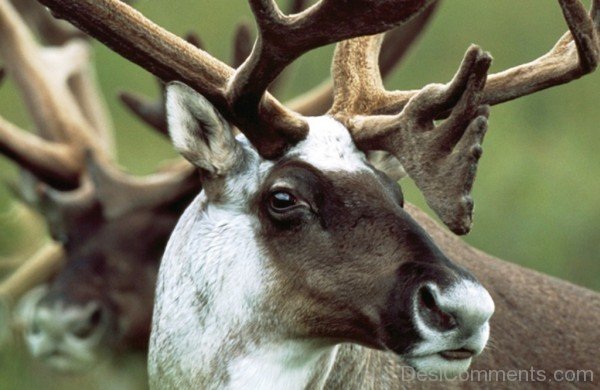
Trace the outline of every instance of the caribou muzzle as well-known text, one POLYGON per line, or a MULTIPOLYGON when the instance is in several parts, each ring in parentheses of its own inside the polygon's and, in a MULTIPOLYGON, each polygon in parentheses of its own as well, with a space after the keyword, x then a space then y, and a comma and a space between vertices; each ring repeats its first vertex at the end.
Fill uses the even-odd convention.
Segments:
POLYGON ((398 270, 398 282, 394 292, 390 296, 387 310, 382 316, 388 338, 385 343, 386 347, 403 356, 408 364, 420 371, 439 376, 453 377, 467 369, 473 357, 482 353, 489 337, 489 321, 494 311, 494 303, 488 291, 467 271, 451 263, 447 258, 438 256, 435 261, 405 263, 398 270))
POLYGON ((85 370, 97 362, 103 352, 103 340, 107 337, 110 326, 110 311, 97 301, 88 301, 82 304, 66 301, 51 293, 47 295, 47 287, 36 289, 24 296, 20 304, 20 314, 24 327, 25 338, 26 344, 32 355, 57 370, 71 372, 85 370))

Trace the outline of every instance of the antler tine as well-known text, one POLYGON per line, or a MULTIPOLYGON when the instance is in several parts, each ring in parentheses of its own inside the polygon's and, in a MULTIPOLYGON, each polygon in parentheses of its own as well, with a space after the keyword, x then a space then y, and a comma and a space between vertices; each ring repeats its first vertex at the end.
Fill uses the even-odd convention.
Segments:
POLYGON ((578 0, 558 0, 570 31, 561 37, 555 46, 545 55, 533 61, 490 76, 484 93, 483 100, 486 104, 494 105, 536 92, 554 86, 564 84, 590 73, 596 69, 600 56, 600 0, 593 0, 589 16, 582 3, 578 0))
POLYGON ((364 150, 384 150, 394 155, 425 196, 428 203, 450 229, 458 234, 465 234, 470 230, 473 204, 470 194, 481 149, 480 145, 487 126, 488 111, 486 106, 480 107, 482 92, 492 58, 476 46, 469 48, 457 73, 451 82, 445 85, 431 84, 425 87, 411 99, 400 114, 385 116, 364 116, 386 96, 378 69, 377 56, 382 40, 382 35, 354 39, 337 44, 332 70, 335 88, 335 99, 331 114, 348 126, 357 145, 364 150), (434 123, 435 118, 449 109, 451 113, 446 121, 438 125, 434 123))
MULTIPOLYGON (((427 7, 420 13, 406 23, 401 25, 386 33, 383 41, 379 58, 379 67, 382 79, 388 76, 398 65, 423 32, 428 23, 438 8, 440 1, 434 1, 431 5, 427 7)), ((322 115, 330 109, 333 103, 333 82, 329 79, 320 84, 316 87, 286 103, 291 109, 303 115, 311 116, 322 115)))
MULTIPOLYGON (((283 87, 285 85, 286 75, 290 70, 289 66, 269 85, 268 89, 270 93, 274 94, 280 91, 283 87)), ((292 0, 287 4, 286 14, 295 14, 300 12, 306 8, 307 2, 306 0, 292 0)), ((253 42, 250 42, 249 50, 247 54, 248 56, 251 51, 253 42)))
POLYGON ((161 81, 160 96, 156 99, 150 99, 144 96, 134 93, 125 91, 119 92, 118 97, 125 106, 141 120, 164 136, 168 136, 168 130, 164 98, 164 89, 162 85, 161 81))
POLYGON ((37 136, 20 129, 0 116, 0 152, 13 160, 18 164, 32 173, 41 180, 59 188, 74 188, 79 180, 80 165, 72 152, 71 148, 65 144, 46 141, 37 136))
POLYGON ((204 50, 204 44, 200 37, 196 32, 190 31, 185 35, 184 39, 189 43, 197 48, 204 50))
POLYGON ((10 306, 14 305, 19 298, 33 287, 46 281, 62 267, 66 258, 63 246, 55 243, 49 243, 42 248, 8 277, 0 283, 0 301, 10 306))
POLYGON ((99 142, 103 145, 105 150, 110 154, 114 153, 115 144, 112 120, 108 112, 105 100, 98 85, 94 68, 92 62, 87 62, 72 75, 68 82, 71 91, 83 114, 95 131, 98 136, 99 142))
MULTIPOLYGON (((593 0, 589 15, 580 0, 559 0, 560 5, 569 31, 563 35, 549 52, 531 62, 514 67, 498 73, 489 75, 482 97, 482 103, 495 105, 537 92, 544 89, 570 82, 594 71, 600 58, 600 0, 593 0)), ((380 105, 371 107, 371 113, 392 114, 400 111, 418 91, 387 92, 380 105)), ((448 114, 442 113, 442 117, 448 114)))
POLYGON ((358 38, 338 43, 335 50, 331 69, 334 86, 334 101, 330 113, 338 117, 347 116, 352 116, 365 113, 379 100, 383 99, 385 93, 378 63, 379 54, 383 40, 383 33, 376 36, 358 38))

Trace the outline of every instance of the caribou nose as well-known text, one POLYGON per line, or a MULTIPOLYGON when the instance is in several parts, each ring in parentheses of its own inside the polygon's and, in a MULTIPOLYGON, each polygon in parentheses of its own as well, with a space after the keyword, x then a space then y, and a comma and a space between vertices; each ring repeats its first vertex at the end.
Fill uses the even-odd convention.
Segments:
POLYGON ((102 338, 107 326, 107 313, 103 306, 97 302, 89 302, 84 305, 68 305, 59 300, 54 302, 46 302, 38 307, 35 313, 29 329, 31 334, 36 335, 44 335, 49 338, 60 341, 68 337, 77 339, 82 341, 102 338))
POLYGON ((427 283, 418 289, 415 308, 418 316, 428 327, 439 332, 459 331, 465 339, 478 332, 486 326, 494 311, 494 304, 492 298, 485 288, 478 283, 470 280, 464 280, 451 287, 443 290, 433 283, 427 283))
POLYGON ((74 322, 71 333, 76 337, 80 339, 85 339, 92 338, 97 335, 104 332, 106 313, 102 306, 92 302, 91 307, 84 308, 81 312, 79 320, 74 322))

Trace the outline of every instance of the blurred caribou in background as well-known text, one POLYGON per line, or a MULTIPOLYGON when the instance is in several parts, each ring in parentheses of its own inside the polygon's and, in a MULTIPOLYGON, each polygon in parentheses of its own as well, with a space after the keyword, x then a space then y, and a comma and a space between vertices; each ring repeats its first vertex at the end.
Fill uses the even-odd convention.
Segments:
POLYGON ((18 312, 26 343, 32 355, 54 368, 67 371, 80 371, 94 366, 100 357, 133 350, 146 351, 156 275, 166 241, 178 217, 200 185, 193 169, 188 165, 175 164, 147 177, 137 178, 122 172, 115 162, 111 123, 96 85, 91 62, 91 44, 85 35, 68 24, 52 18, 49 12, 36 2, 19 0, 12 3, 2 0, 0 4, 0 52, 6 70, 20 90, 36 126, 35 134, 25 132, 5 120, 0 118, 0 150, 24 169, 16 190, 24 201, 43 215, 53 240, 0 285, 0 298, 11 308, 26 291, 39 284, 21 300, 18 312))

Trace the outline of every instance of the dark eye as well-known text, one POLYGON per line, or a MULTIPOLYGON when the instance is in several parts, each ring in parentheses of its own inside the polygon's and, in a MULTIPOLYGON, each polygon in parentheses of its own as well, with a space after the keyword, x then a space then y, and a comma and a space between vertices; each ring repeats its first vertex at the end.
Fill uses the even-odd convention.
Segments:
POLYGON ((269 203, 271 209, 276 212, 284 212, 292 208, 298 204, 297 198, 288 192, 284 191, 275 191, 270 194, 269 203))

